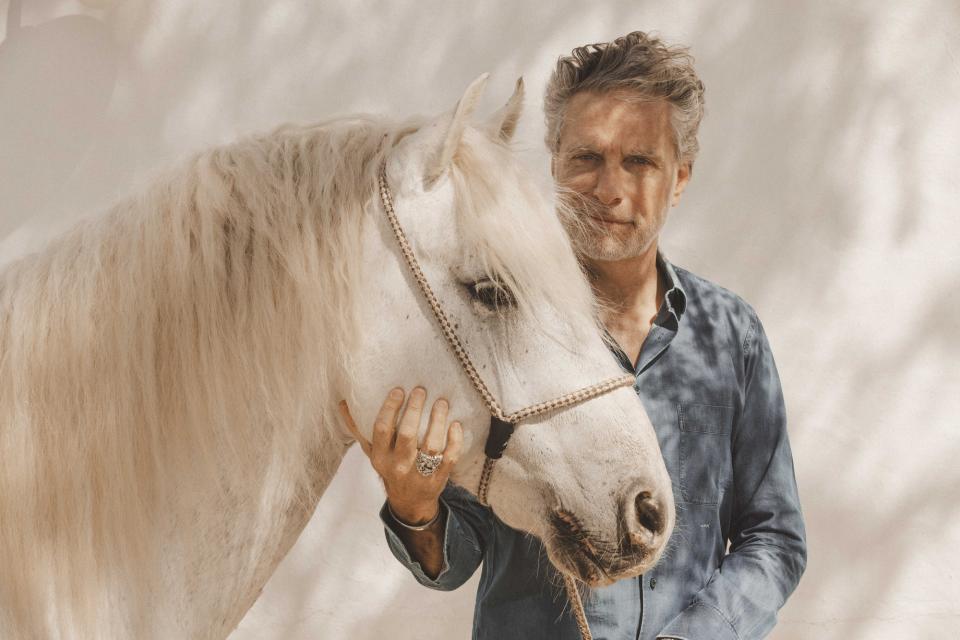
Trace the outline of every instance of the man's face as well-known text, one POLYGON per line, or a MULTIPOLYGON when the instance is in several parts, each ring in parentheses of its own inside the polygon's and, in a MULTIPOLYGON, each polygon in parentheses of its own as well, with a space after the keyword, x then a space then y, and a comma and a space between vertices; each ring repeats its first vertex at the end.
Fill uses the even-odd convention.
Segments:
POLYGON ((564 220, 575 249, 584 258, 601 261, 621 260, 642 255, 652 246, 665 222, 669 208, 678 203, 690 175, 689 164, 677 161, 670 119, 670 105, 665 100, 643 101, 633 94, 621 92, 607 93, 581 92, 571 97, 562 128, 559 149, 553 159, 552 172, 558 185, 574 192, 561 197, 572 209, 576 220, 564 220))

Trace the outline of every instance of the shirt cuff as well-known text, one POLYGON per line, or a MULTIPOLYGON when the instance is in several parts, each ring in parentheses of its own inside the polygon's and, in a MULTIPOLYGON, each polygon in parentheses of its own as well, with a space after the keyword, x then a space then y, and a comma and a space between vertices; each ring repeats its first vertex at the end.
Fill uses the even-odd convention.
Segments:
POLYGON ((698 640, 706 639, 715 640, 740 640, 739 636, 732 625, 717 608, 702 602, 695 602, 690 605, 676 617, 657 635, 657 639, 698 640))
POLYGON ((444 513, 444 520, 443 563, 440 571, 436 578, 432 579, 426 575, 420 563, 413 559, 409 551, 398 534, 401 527, 389 512, 386 501, 380 511, 380 517, 384 525, 387 541, 389 546, 398 560, 407 567, 418 581, 425 586, 437 589, 443 588, 442 579, 449 570, 449 565, 447 553, 448 545, 448 538, 451 528, 451 511, 444 500, 439 498, 440 508, 444 513))

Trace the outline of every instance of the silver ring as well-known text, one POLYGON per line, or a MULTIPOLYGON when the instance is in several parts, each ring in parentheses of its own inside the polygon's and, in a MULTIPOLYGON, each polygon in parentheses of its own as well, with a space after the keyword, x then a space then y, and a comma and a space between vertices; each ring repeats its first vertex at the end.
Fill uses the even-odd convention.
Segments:
POLYGON ((418 449, 415 463, 417 471, 423 476, 428 477, 434 474, 444 458, 442 453, 433 455, 425 453, 424 451, 418 449))

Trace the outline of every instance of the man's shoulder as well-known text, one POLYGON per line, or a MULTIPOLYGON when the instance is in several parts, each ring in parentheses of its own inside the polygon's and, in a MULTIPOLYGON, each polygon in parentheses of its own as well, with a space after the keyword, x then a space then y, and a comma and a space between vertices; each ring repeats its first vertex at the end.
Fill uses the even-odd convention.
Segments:
POLYGON ((709 321, 713 323, 722 322, 743 345, 747 342, 759 324, 759 318, 753 306, 737 293, 677 265, 672 265, 686 298, 686 311, 694 321, 709 321))
POLYGON ((677 265, 672 265, 675 271, 682 287, 687 295, 688 303, 692 301, 711 306, 752 316, 756 316, 756 312, 752 305, 738 294, 722 286, 677 265))

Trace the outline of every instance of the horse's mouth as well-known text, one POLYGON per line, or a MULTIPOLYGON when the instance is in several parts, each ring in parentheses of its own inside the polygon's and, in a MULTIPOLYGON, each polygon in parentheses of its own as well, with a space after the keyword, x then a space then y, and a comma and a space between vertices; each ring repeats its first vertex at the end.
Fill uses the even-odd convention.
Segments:
POLYGON ((609 576, 596 555, 592 550, 586 547, 581 547, 573 549, 565 550, 561 557, 556 562, 561 570, 572 575, 582 582, 593 588, 612 584, 616 580, 609 576))
POLYGON ((552 544, 548 546, 548 554, 558 569, 573 576, 591 587, 605 586, 621 579, 638 575, 647 568, 651 554, 649 550, 633 547, 626 549, 622 545, 606 542, 586 529, 574 515, 557 508, 550 516, 554 534, 551 538, 552 544))

